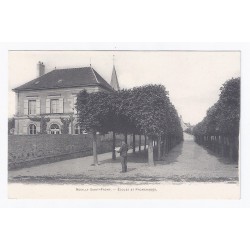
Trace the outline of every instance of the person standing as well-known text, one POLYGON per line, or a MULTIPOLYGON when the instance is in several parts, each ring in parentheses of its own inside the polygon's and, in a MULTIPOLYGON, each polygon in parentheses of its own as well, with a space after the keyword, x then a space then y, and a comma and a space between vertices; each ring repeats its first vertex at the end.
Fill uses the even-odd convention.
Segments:
POLYGON ((127 172, 127 159, 128 145, 124 142, 126 141, 122 141, 122 143, 120 149, 116 152, 120 153, 121 162, 122 168, 122 172, 124 172, 122 173, 127 172))

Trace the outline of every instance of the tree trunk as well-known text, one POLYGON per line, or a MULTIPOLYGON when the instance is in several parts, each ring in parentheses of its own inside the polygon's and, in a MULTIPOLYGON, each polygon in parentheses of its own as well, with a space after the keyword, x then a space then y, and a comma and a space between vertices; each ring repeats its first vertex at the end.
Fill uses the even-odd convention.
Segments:
POLYGON ((218 141, 219 139, 217 134, 215 137, 215 150, 217 154, 219 154, 218 143, 218 141))
POLYGON ((218 135, 214 136, 214 150, 216 154, 218 153, 218 149, 217 146, 218 140, 217 136, 218 135))
POLYGON ((229 137, 229 157, 232 162, 234 160, 234 156, 233 158, 234 154, 234 138, 233 137, 229 137))
POLYGON ((127 133, 125 133, 124 136, 124 140, 127 145, 127 133))
POLYGON ((220 144, 221 150, 221 156, 224 157, 225 155, 225 149, 224 140, 224 136, 221 136, 221 146, 220 144))
POLYGON ((135 153, 135 133, 133 133, 133 153, 135 153))
POLYGON ((148 165, 150 166, 154 166, 153 151, 153 140, 152 136, 148 136, 148 165))
MULTIPOLYGON (((235 156, 237 161, 238 161, 239 153, 239 138, 237 135, 235 138, 235 156)), ((238 163, 237 166, 238 168, 238 163)))
POLYGON ((96 131, 94 131, 93 134, 93 165, 97 166, 98 164, 97 148, 97 140, 96 131))
POLYGON ((144 139, 145 139, 144 144, 144 151, 146 151, 147 137, 145 134, 144 139))
POLYGON ((166 155, 168 153, 169 149, 169 138, 170 137, 166 136, 166 155))
POLYGON ((157 156, 159 162, 161 158, 161 136, 159 136, 157 141, 158 151, 158 158, 157 156))
POLYGON ((164 136, 163 139, 163 156, 165 156, 166 152, 166 136, 164 136))
POLYGON ((74 118, 73 120, 73 115, 70 115, 71 125, 71 134, 74 134, 74 127, 73 122, 74 118))
POLYGON ((113 138, 112 153, 112 159, 115 160, 116 160, 116 154, 115 150, 116 144, 116 135, 114 131, 113 132, 113 138))
POLYGON ((139 135, 139 153, 141 150, 141 135, 139 135))

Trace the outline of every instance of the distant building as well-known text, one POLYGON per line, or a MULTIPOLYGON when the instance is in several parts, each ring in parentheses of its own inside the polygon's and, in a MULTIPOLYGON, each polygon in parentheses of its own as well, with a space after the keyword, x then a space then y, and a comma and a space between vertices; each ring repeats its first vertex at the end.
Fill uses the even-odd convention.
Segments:
POLYGON ((22 135, 33 135, 41 133, 54 134, 60 134, 64 132, 71 134, 77 134, 84 133, 78 122, 75 106, 77 95, 80 91, 85 90, 89 92, 108 91, 119 90, 119 85, 115 69, 113 69, 111 85, 104 80, 92 67, 73 68, 59 69, 55 69, 45 74, 45 66, 42 62, 38 62, 38 78, 30 81, 12 90, 16 93, 16 113, 14 117, 15 119, 15 134, 22 135))
POLYGON ((188 121, 188 123, 184 123, 183 118, 182 120, 182 116, 180 116, 180 119, 179 117, 181 124, 182 130, 188 133, 192 133, 191 134, 193 133, 193 127, 195 126, 191 125, 188 121))
POLYGON ((181 115, 179 116, 181 117, 179 117, 182 129, 184 132, 188 127, 186 123, 184 123, 184 122, 181 115))

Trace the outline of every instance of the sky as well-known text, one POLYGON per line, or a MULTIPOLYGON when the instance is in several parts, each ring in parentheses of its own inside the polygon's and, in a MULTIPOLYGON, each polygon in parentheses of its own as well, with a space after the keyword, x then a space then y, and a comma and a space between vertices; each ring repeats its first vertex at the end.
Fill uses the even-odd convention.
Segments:
POLYGON ((121 88, 129 88, 142 85, 151 84, 160 84, 164 85, 169 94, 170 99, 185 122, 189 122, 194 125, 201 121, 206 114, 207 109, 211 106, 218 100, 220 91, 219 90, 223 83, 229 79, 240 76, 240 52, 233 52, 187 51, 9 51, 9 117, 12 117, 15 112, 15 94, 12 89, 38 77, 37 65, 38 61, 42 61, 45 65, 45 74, 56 68, 64 68, 85 67, 91 65, 110 84, 113 65, 114 62, 116 69, 119 83, 121 88))

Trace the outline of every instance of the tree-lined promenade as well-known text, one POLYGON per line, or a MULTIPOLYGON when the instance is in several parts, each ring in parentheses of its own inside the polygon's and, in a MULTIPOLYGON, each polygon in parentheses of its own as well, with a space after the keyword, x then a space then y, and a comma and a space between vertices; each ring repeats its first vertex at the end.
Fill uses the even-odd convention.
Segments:
POLYGON ((113 132, 113 160, 115 157, 114 149, 115 147, 115 134, 124 134, 126 142, 127 134, 133 134, 133 151, 135 151, 135 135, 144 136, 148 144, 148 165, 154 166, 153 149, 153 142, 157 140, 157 159, 160 160, 162 156, 172 148, 183 140, 183 134, 178 114, 174 106, 169 99, 168 93, 163 85, 148 85, 144 86, 129 89, 125 89, 120 91, 108 92, 102 92, 88 93, 85 91, 78 93, 76 106, 80 123, 85 130, 93 134, 93 148, 94 164, 98 165, 96 138, 96 132, 104 133, 113 132))
POLYGON ((107 185, 120 184, 158 184, 162 182, 167 183, 188 183, 199 182, 214 183, 223 182, 234 183, 238 181, 238 174, 237 163, 225 164, 226 160, 211 153, 206 148, 202 147, 193 141, 193 137, 184 133, 184 141, 175 147, 160 161, 156 161, 153 169, 147 167, 148 163, 144 153, 137 152, 134 154, 132 149, 129 150, 128 165, 128 170, 125 175, 121 172, 119 159, 114 160, 110 159, 111 152, 100 154, 98 159, 101 167, 92 167, 93 157, 89 156, 52 163, 34 167, 13 170, 9 172, 9 182, 40 183, 96 184, 107 185))
POLYGON ((195 126, 193 131, 195 139, 198 144, 204 145, 220 155, 228 157, 232 160, 238 160, 239 140, 240 109, 240 78, 231 78, 233 79, 226 81, 220 89, 221 91, 219 99, 213 106, 208 109, 206 117, 199 123, 195 126))
MULTIPOLYGON (((160 85, 152 85, 108 93, 102 92, 88 93, 84 91, 78 95, 77 104, 79 119, 84 129, 93 134, 88 144, 93 140, 93 147, 94 157, 88 156, 26 168, 14 169, 9 172, 9 182, 46 183, 67 183, 90 184, 142 184, 168 182, 219 182, 238 183, 238 162, 224 158, 229 156, 233 159, 237 159, 238 155, 239 114, 240 108, 239 96, 240 92, 240 78, 228 80, 222 87, 220 97, 217 103, 207 111, 207 116, 194 129, 194 136, 184 132, 184 139, 179 117, 164 87, 160 85), (118 159, 111 159, 111 146, 109 153, 100 153, 97 158, 97 132, 104 134, 113 132, 113 150, 115 146, 116 135, 124 134, 124 139, 129 134, 135 135, 148 145, 147 152, 135 152, 135 140, 133 140, 133 148, 129 149, 128 170, 125 175, 120 171, 118 159), (93 157, 95 165, 99 164, 103 167, 93 168, 93 157), (145 166, 155 166, 153 171, 145 166), (220 156, 210 151, 220 152, 220 156), (155 162, 154 157, 161 160, 155 162)), ((140 142, 136 149, 141 150, 140 142)))

